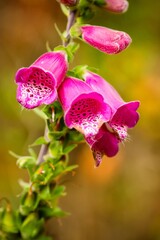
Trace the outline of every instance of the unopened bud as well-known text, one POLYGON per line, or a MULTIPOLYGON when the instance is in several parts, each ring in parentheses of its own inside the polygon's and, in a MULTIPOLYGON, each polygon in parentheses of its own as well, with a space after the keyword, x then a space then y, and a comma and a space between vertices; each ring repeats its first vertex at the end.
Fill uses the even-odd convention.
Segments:
POLYGON ((123 13, 127 11, 129 4, 127 0, 105 0, 105 7, 104 5, 105 9, 106 9, 113 12, 118 13, 123 13))
POLYGON ((60 3, 70 7, 77 5, 77 3, 80 1, 78 0, 59 0, 60 3))

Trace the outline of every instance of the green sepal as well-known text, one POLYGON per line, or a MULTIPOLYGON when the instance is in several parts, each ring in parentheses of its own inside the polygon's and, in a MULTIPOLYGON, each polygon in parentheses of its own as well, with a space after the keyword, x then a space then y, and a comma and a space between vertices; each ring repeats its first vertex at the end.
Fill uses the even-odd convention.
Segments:
POLYGON ((17 161, 17 164, 19 168, 32 169, 36 164, 36 159, 34 157, 30 156, 22 156, 24 157, 20 157, 17 161))
POLYGON ((42 236, 36 237, 36 240, 54 240, 52 239, 54 238, 50 237, 44 235, 40 235, 42 236))
POLYGON ((4 232, 11 233, 18 233, 19 231, 20 220, 19 217, 18 213, 13 211, 9 208, 6 208, 3 212, 1 218, 2 218, 1 221, 1 228, 4 232))
POLYGON ((71 166, 67 166, 65 170, 65 172, 69 172, 74 170, 75 169, 79 167, 78 165, 69 165, 71 166))
POLYGON ((83 134, 74 129, 71 129, 71 130, 67 132, 66 138, 68 139, 68 143, 69 141, 74 142, 78 144, 80 142, 84 140, 84 138, 83 134))
POLYGON ((37 213, 30 213, 24 220, 21 226, 20 231, 23 239, 31 239, 35 237, 42 231, 42 227, 44 224, 44 219, 42 218, 39 219, 39 217, 37 213))
POLYGON ((61 196, 65 196, 66 194, 65 190, 65 186, 61 185, 58 185, 54 187, 53 190, 51 188, 51 195, 53 199, 56 199, 60 197, 61 196))
POLYGON ((79 23, 75 23, 71 28, 70 30, 70 34, 72 38, 80 38, 82 33, 81 29, 81 25, 79 23))
POLYGON ((21 198, 21 201, 19 210, 21 214, 25 216, 29 214, 29 213, 33 211, 37 208, 39 201, 39 196, 36 192, 28 191, 30 192, 25 192, 21 198))
POLYGON ((79 65, 77 66, 71 70, 67 72, 68 77, 69 76, 71 76, 81 79, 83 79, 84 74, 88 71, 90 71, 96 73, 98 72, 98 69, 93 67, 89 67, 88 65, 79 65))
POLYGON ((42 136, 38 138, 29 146, 31 147, 40 145, 44 144, 48 144, 48 143, 45 138, 46 137, 42 136))
POLYGON ((65 216, 69 215, 69 213, 64 211, 59 207, 55 207, 52 212, 52 216, 57 217, 65 217, 65 216))
POLYGON ((67 128, 62 131, 55 131, 49 132, 48 136, 50 139, 59 140, 64 136, 66 135, 64 134, 66 134, 68 129, 67 128))
POLYGON ((70 152, 78 146, 77 144, 72 144, 67 146, 63 149, 63 153, 66 154, 70 153, 70 152))
POLYGON ((54 106, 53 104, 49 104, 51 105, 45 105, 41 110, 43 115, 44 114, 46 116, 45 119, 52 119, 54 106))
POLYGON ((54 172, 55 170, 54 168, 50 166, 48 162, 45 162, 39 166, 38 167, 32 176, 32 182, 40 182, 40 184, 45 184, 52 180, 54 176, 54 172))
POLYGON ((64 13, 64 15, 68 17, 69 15, 69 8, 67 8, 64 4, 60 4, 62 12, 64 13))
POLYGON ((50 186, 48 185, 40 185, 39 188, 39 196, 41 200, 51 200, 52 199, 51 196, 50 186))
POLYGON ((68 62, 71 62, 72 61, 75 54, 79 47, 79 44, 74 42, 71 42, 71 43, 66 46, 66 47, 61 45, 56 47, 55 49, 54 47, 54 51, 65 51, 66 55, 67 53, 68 58, 68 62))
POLYGON ((63 147, 62 144, 58 141, 52 141, 49 147, 49 151, 51 155, 54 159, 60 159, 60 158, 63 154, 63 149, 62 151, 63 147))
POLYGON ((77 21, 79 24, 83 24, 87 22, 95 16, 95 12, 97 12, 93 9, 92 5, 88 5, 90 6, 83 7, 79 9, 79 18, 78 16, 77 21))
POLYGON ((104 7, 106 5, 106 1, 104 0, 94 0, 94 4, 99 7, 104 7))

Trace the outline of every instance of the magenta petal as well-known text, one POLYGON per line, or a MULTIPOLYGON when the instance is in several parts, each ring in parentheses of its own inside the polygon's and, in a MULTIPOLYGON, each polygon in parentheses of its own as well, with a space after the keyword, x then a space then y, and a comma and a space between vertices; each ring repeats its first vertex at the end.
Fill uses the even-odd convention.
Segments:
POLYGON ((92 151, 93 151, 93 155, 96 162, 96 166, 99 166, 100 162, 101 164, 102 159, 101 159, 103 155, 105 155, 109 157, 112 157, 116 155, 119 149, 118 146, 119 141, 116 136, 116 135, 108 131, 108 130, 105 125, 104 123, 99 130, 99 131, 95 137, 93 142, 90 138, 91 137, 86 138, 86 140, 90 146, 92 151))
POLYGON ((134 101, 132 102, 126 103, 120 107, 119 107, 111 120, 112 125, 113 124, 115 123, 120 125, 124 125, 130 128, 134 127, 137 123, 139 119, 139 115, 136 111, 138 108, 140 103, 138 101, 134 101))
POLYGON ((63 80, 65 76, 67 69, 68 62, 67 64, 65 53, 61 52, 50 52, 44 54, 35 61, 30 67, 26 68, 22 68, 17 71, 16 76, 16 82, 18 86, 17 91, 17 99, 20 104, 26 108, 30 109, 34 108, 43 104, 49 104, 57 99, 57 88, 63 80))
POLYGON ((103 98, 100 94, 95 92, 84 82, 78 79, 71 77, 67 77, 61 85, 58 90, 59 98, 65 113, 65 117, 64 115, 66 125, 70 128, 75 128, 86 136, 91 135, 95 135, 98 131, 101 125, 105 122, 109 120, 111 116, 111 110, 109 105, 105 103, 104 102, 103 98))
POLYGON ((127 103, 123 101, 123 100, 115 89, 106 81, 100 76, 94 73, 88 71, 84 74, 84 78, 86 82, 93 90, 98 92, 99 93, 104 97, 104 101, 111 106, 112 110, 112 117, 110 120, 111 123, 116 124, 124 125, 130 128, 135 126, 139 119, 139 114, 135 111, 138 109, 139 105, 139 101, 132 101, 127 103))
POLYGON ((120 31, 110 29, 105 27, 88 25, 84 25, 82 26, 81 27, 82 35, 82 39, 87 43, 101 51, 106 53, 109 54, 116 54, 120 52, 126 48, 131 42, 132 41, 130 37, 127 33, 120 31))
POLYGON ((118 145, 119 141, 113 133, 109 132, 107 128, 106 128, 104 124, 100 129, 99 132, 95 138, 96 141, 95 142, 92 146, 91 149, 95 151, 95 150, 100 152, 104 154, 109 157, 112 157, 116 155, 118 151, 118 145))
POLYGON ((112 86, 112 85, 107 82, 107 81, 97 74, 93 73, 94 72, 87 71, 84 75, 85 82, 95 91, 96 91, 101 94, 104 98, 106 103, 108 103, 111 107, 114 114, 118 108, 125 103, 118 93, 112 86))

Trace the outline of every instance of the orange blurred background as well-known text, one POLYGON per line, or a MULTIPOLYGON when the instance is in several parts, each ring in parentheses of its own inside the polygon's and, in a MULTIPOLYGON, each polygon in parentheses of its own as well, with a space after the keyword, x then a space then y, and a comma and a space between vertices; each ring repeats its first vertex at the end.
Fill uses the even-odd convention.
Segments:
MULTIPOLYGON (((130 6, 127 13, 120 15, 111 14, 103 10, 98 10, 97 14, 89 24, 102 25, 129 33, 133 41, 130 47, 125 51, 115 56, 108 56, 82 43, 72 65, 85 64, 99 69, 99 73, 111 83, 119 92, 125 101, 136 100, 141 100, 140 113, 141 117, 139 123, 134 129, 129 131, 130 140, 120 147, 120 151, 116 157, 112 158, 105 157, 100 167, 95 170, 92 155, 87 145, 82 145, 70 155, 72 162, 80 165, 74 176, 68 175, 64 183, 67 187, 67 195, 59 203, 65 211, 72 212, 70 216, 60 220, 55 219, 48 222, 47 232, 58 240, 139 240, 160 240, 160 110, 160 32, 159 1, 139 0, 129 0, 130 6)), ((53 48, 62 43, 53 25, 56 23, 61 31, 65 30, 66 18, 61 12, 59 5, 55 0, 19 0, 15 1, 7 0, 0 2, 0 130, 1 137, 0 142, 0 197, 7 196, 16 208, 18 204, 18 195, 21 189, 18 183, 19 179, 27 179, 27 173, 16 166, 16 160, 9 154, 9 150, 21 155, 27 154, 27 146, 43 134, 44 122, 32 111, 22 110, 16 99, 16 86, 14 82, 15 73, 19 67, 30 65, 38 56, 46 51, 46 41, 53 48)))

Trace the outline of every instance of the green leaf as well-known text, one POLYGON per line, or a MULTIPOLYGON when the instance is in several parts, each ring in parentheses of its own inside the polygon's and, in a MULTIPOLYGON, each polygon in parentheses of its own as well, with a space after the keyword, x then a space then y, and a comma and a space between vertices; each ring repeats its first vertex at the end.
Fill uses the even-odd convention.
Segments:
POLYGON ((63 217, 67 215, 69 215, 69 213, 64 211, 59 207, 55 207, 52 212, 52 216, 59 217, 63 217))
POLYGON ((23 168, 28 169, 33 168, 36 164, 36 159, 34 157, 30 156, 23 156, 25 157, 21 157, 17 160, 17 164, 19 168, 23 168))
POLYGON ((21 157, 21 156, 17 154, 12 151, 9 151, 9 154, 15 158, 17 158, 17 159, 21 157))
POLYGON ((64 154, 68 154, 70 152, 78 146, 77 144, 73 144, 71 145, 70 145, 64 148, 63 151, 64 154))
POLYGON ((41 200, 51 200, 51 196, 50 187, 49 185, 43 185, 41 186, 40 187, 39 192, 39 196, 41 200))
POLYGON ((39 201, 39 195, 35 192, 28 191, 30 192, 25 192, 21 198, 21 202, 20 207, 19 209, 21 214, 25 216, 26 215, 27 215, 31 212, 35 210, 37 208, 39 201))
POLYGON ((3 213, 1 224, 2 230, 8 233, 18 233, 19 229, 18 230, 19 221, 17 213, 13 211, 10 209, 5 209, 5 211, 3 213))
POLYGON ((62 131, 50 131, 48 135, 49 135, 49 138, 53 139, 58 140, 63 136, 64 136, 67 131, 67 129, 66 129, 62 131))
POLYGON ((44 144, 48 144, 48 143, 45 138, 46 137, 42 136, 38 138, 30 145, 31 147, 40 145, 44 144))
MULTIPOLYGON (((36 238, 36 240, 53 240, 53 238, 45 236, 46 235, 42 235, 42 236, 36 238)), ((34 240, 35 240, 35 239, 34 238, 34 240)))
POLYGON ((44 220, 42 217, 40 220, 37 213, 32 213, 30 214, 25 218, 23 223, 22 224, 20 229, 21 233, 23 239, 31 239, 35 237, 39 234, 40 231, 42 231, 42 227, 44 224, 44 220))
POLYGON ((67 166, 65 170, 65 172, 68 172, 73 170, 79 167, 78 165, 70 165, 72 166, 67 166))
POLYGON ((61 186, 57 186, 52 190, 51 195, 52 193, 52 197, 57 198, 61 196, 65 196, 66 195, 65 190, 65 186, 59 185, 61 186))
POLYGON ((53 109, 53 104, 49 104, 51 105, 46 105, 42 108, 41 112, 42 111, 46 117, 46 119, 49 119, 47 118, 52 119, 53 109))

